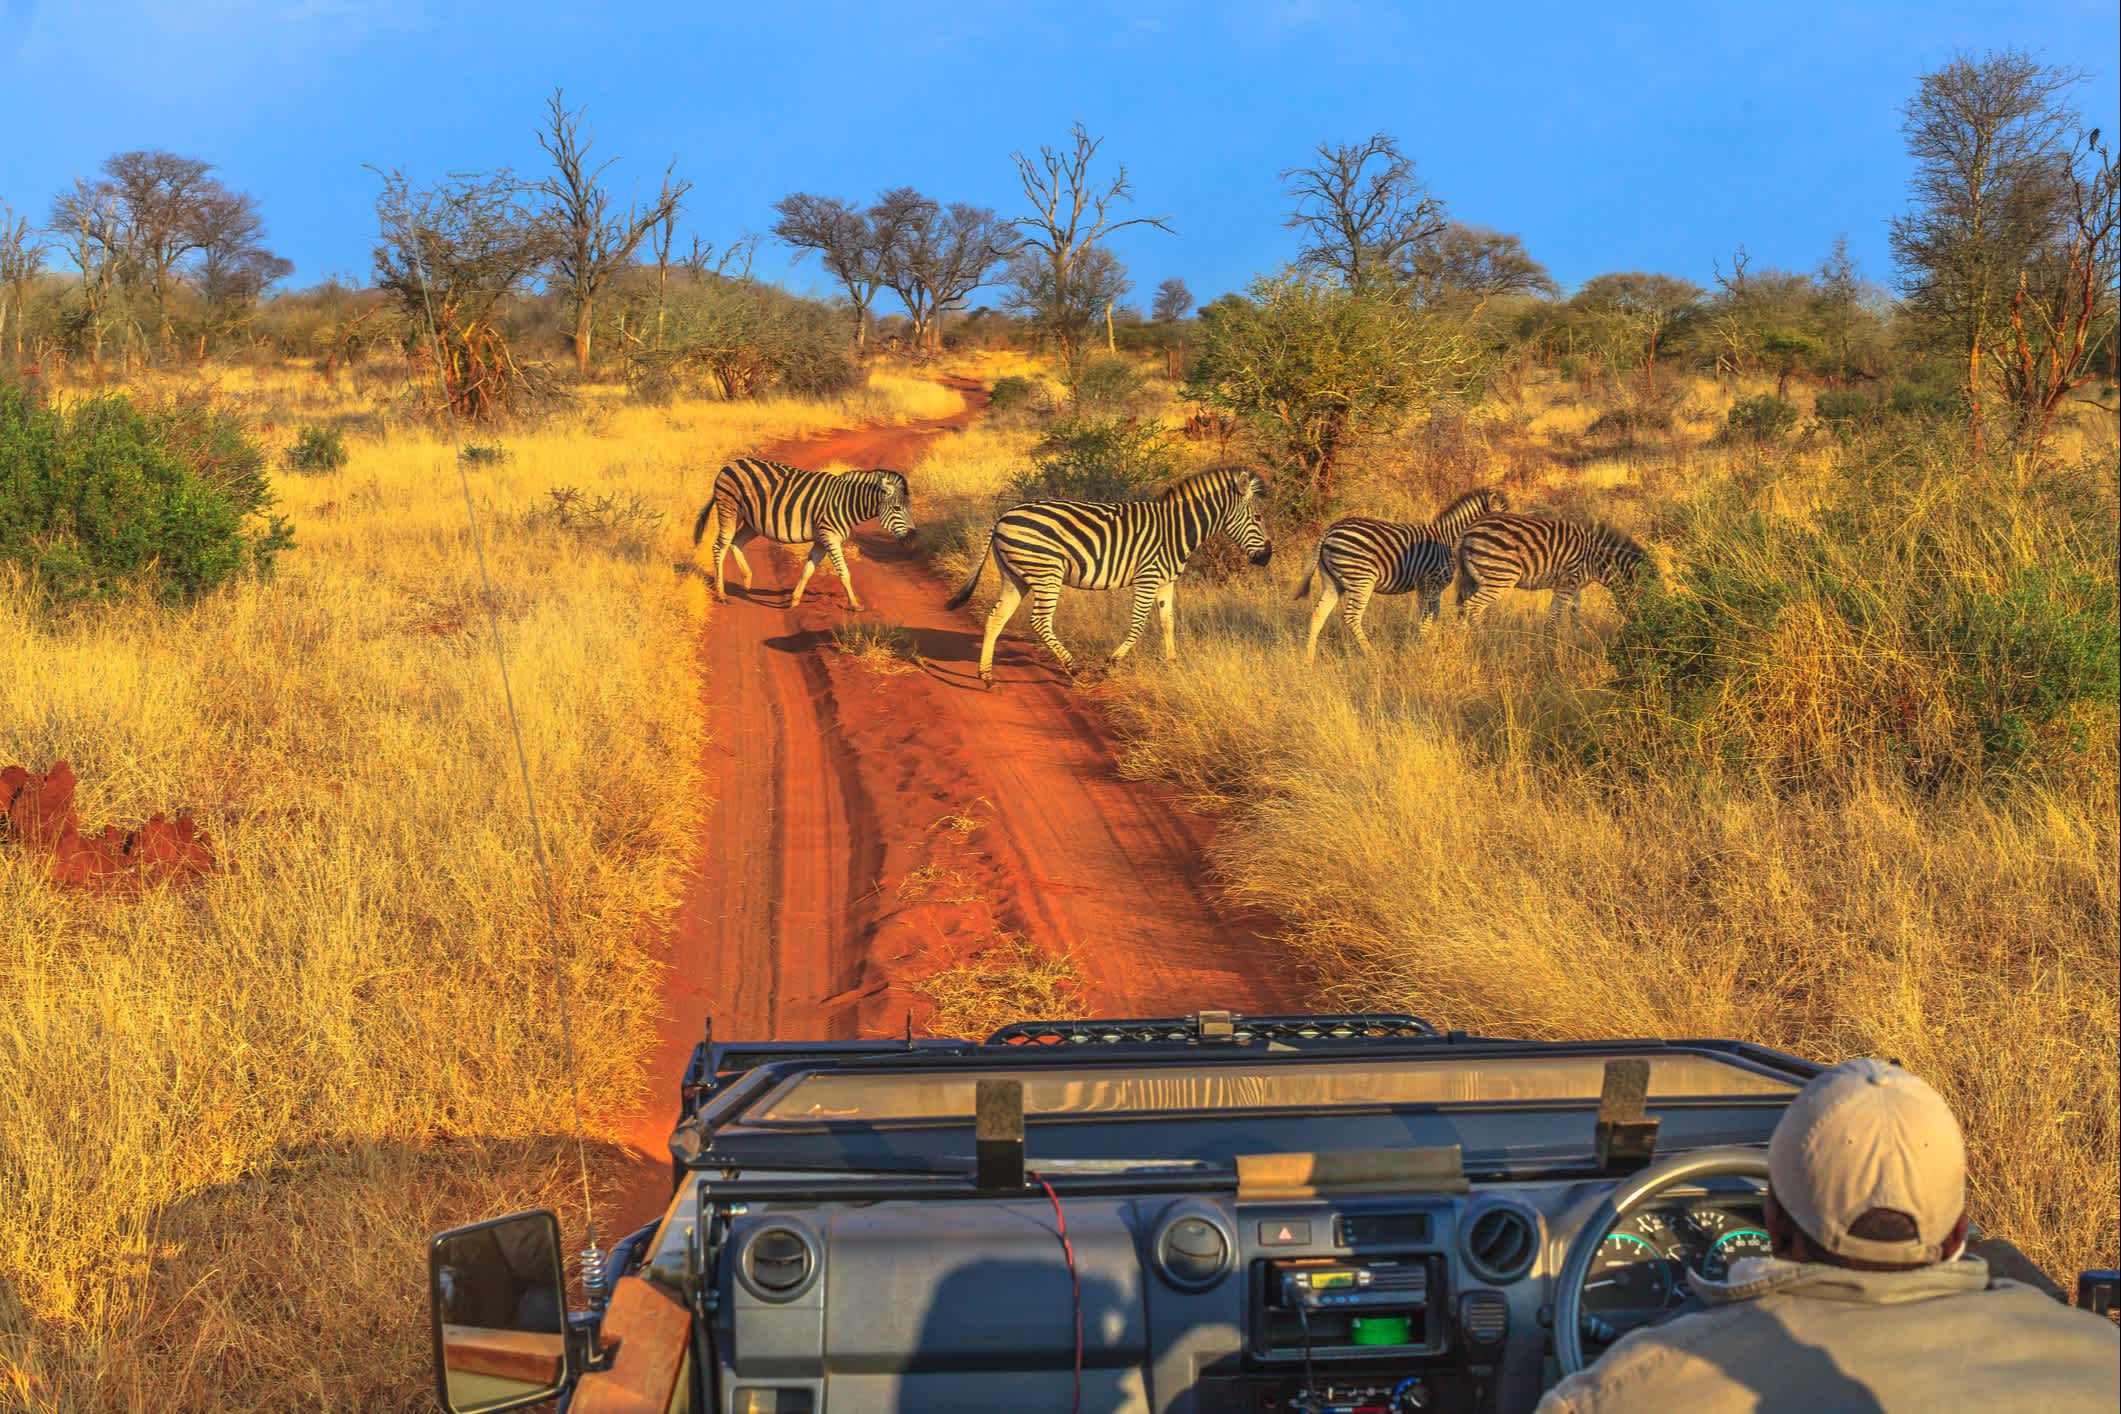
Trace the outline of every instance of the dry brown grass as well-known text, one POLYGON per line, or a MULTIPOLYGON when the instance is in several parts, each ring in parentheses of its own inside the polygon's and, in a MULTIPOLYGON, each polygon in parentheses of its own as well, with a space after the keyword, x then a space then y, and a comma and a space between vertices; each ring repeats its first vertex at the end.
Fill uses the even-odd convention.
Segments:
POLYGON ((998 932, 993 941, 971 954, 964 962, 938 971, 914 984, 914 989, 935 1006, 926 1028, 934 1036, 983 1039, 1005 1024, 1030 1019, 1059 1019, 1081 1014, 1084 979, 1071 957, 1046 955, 1036 945, 1013 933, 998 932))
MULTIPOLYGON (((12 669, 0 682, 0 762, 72 762, 85 819, 136 821, 156 810, 191 806, 226 867, 196 888, 133 900, 60 891, 19 851, 0 854, 0 1209, 0 1406, 40 1409, 426 1408, 422 1233, 533 1202, 556 1206, 579 1240, 550 959, 531 873, 520 793, 449 445, 312 376, 210 373, 282 443, 304 422, 345 426, 352 458, 342 471, 277 479, 299 539, 272 581, 243 583, 179 613, 127 604, 56 623, 34 617, 22 585, 0 588, 12 669)), ((646 950, 694 847, 703 731, 691 639, 706 598, 688 564, 690 521, 721 458, 778 435, 958 408, 887 383, 846 403, 624 405, 594 392, 541 427, 478 434, 509 454, 471 469, 555 880, 591 1135, 602 1140, 640 1097, 659 985, 646 950), (663 516, 642 552, 585 540, 526 514, 560 484, 631 499, 663 516)))

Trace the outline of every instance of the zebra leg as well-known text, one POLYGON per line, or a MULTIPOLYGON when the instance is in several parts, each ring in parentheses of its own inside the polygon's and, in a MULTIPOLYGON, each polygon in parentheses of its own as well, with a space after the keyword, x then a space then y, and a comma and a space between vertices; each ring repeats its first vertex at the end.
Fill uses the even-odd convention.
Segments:
POLYGON ((1163 640, 1163 658, 1168 662, 1176 659, 1174 629, 1176 579, 1165 582, 1159 592, 1157 603, 1163 640))
POLYGON ((1458 606, 1458 622, 1462 625, 1469 625, 1482 618, 1489 607, 1500 595, 1500 585, 1481 585, 1468 597, 1461 597, 1458 606))
POLYGON ((828 554, 834 568, 844 587, 850 609, 855 612, 860 612, 863 607, 857 598, 845 558, 842 543, 837 539, 830 539, 826 542, 828 554))
POLYGON ((1342 610, 1343 621, 1365 655, 1373 651, 1364 627, 1364 616, 1374 588, 1372 583, 1365 582, 1353 585, 1349 588, 1342 610))
POLYGON ((1311 616, 1308 634, 1305 659, 1307 666, 1315 663, 1316 649, 1320 633, 1332 614, 1341 596, 1341 591, 1331 578, 1321 574, 1321 593, 1311 616))
POLYGON ((1418 623, 1418 632, 1425 636, 1431 629, 1433 625, 1441 622, 1441 603, 1442 589, 1422 590, 1420 617, 1418 623))
POLYGON ((1121 641, 1111 652, 1108 658, 1108 663, 1117 663, 1132 649, 1146 628, 1149 616, 1161 597, 1160 587, 1154 583, 1137 584, 1128 631, 1121 641))
POLYGON ((753 575, 744 552, 744 546, 756 538, 759 532, 747 526, 738 532, 729 546, 743 579, 744 588, 748 591, 753 588, 753 575))
POLYGON ((822 541, 814 545, 805 562, 791 596, 788 608, 793 609, 799 605, 806 588, 817 567, 826 557, 827 551, 822 541))
POLYGON ((1074 658, 1054 633, 1053 618, 1057 607, 1060 585, 1060 574, 1056 571, 1031 584, 1031 617, 1033 626, 1041 640, 1060 662, 1064 670, 1072 677, 1075 672, 1074 658))
MULTIPOLYGON (((717 529, 712 556, 714 566, 713 587, 716 603, 726 603, 725 569, 726 559, 736 532, 726 515, 717 529)), ((741 565, 743 558, 739 550, 738 558, 741 565)), ((748 588, 749 580, 747 571, 746 581, 748 588)))
POLYGON ((1022 600, 1024 586, 1016 574, 1005 565, 998 565, 1000 582, 999 595, 987 618, 979 662, 980 679, 991 688, 993 676, 992 663, 996 641, 1022 600))

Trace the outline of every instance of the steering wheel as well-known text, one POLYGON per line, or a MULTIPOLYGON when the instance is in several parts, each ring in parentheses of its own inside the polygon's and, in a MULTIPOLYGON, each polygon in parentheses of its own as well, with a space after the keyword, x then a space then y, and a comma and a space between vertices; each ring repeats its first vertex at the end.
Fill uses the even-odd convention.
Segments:
POLYGON ((1554 1319, 1558 1363, 1564 1376, 1580 1371, 1589 1363, 1584 1356, 1581 1328, 1584 1282, 1603 1242, 1620 1221, 1672 1187, 1703 1178, 1733 1176, 1768 1179, 1768 1157, 1765 1149, 1733 1146, 1684 1153, 1646 1167, 1615 1187, 1577 1232, 1570 1245, 1558 1277, 1554 1319))

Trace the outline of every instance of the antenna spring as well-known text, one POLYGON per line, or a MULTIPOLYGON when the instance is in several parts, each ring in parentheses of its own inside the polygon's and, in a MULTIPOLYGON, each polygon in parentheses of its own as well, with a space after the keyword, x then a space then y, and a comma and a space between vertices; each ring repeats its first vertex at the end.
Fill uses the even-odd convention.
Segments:
POLYGON ((593 1241, 580 1252, 581 1282, 593 1309, 600 1311, 605 1307, 609 1295, 607 1261, 605 1251, 593 1241))

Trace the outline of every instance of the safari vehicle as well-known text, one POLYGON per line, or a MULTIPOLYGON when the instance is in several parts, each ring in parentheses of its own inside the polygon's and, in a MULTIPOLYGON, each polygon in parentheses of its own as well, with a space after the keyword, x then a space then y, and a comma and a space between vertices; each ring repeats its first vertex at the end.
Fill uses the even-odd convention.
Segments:
POLYGON ((1733 1040, 1534 1042, 1445 1033, 1410 1015, 1249 1017, 1207 1011, 1185 1019, 1015 1024, 984 1040, 703 1043, 693 1053, 670 1146, 676 1182, 668 1212, 586 1270, 592 1312, 562 1317, 558 1224, 550 1212, 520 1214, 432 1239, 436 1355, 443 1406, 467 1414, 560 1397, 572 1411, 716 1411, 720 1414, 872 1414, 876 1411, 1157 1411, 1162 1414, 1530 1409, 1548 1386, 1626 1332, 1686 1303, 1689 1270, 1720 1278, 1736 1259, 1767 1252, 1761 1205, 1769 1133, 1814 1063, 1733 1040))

